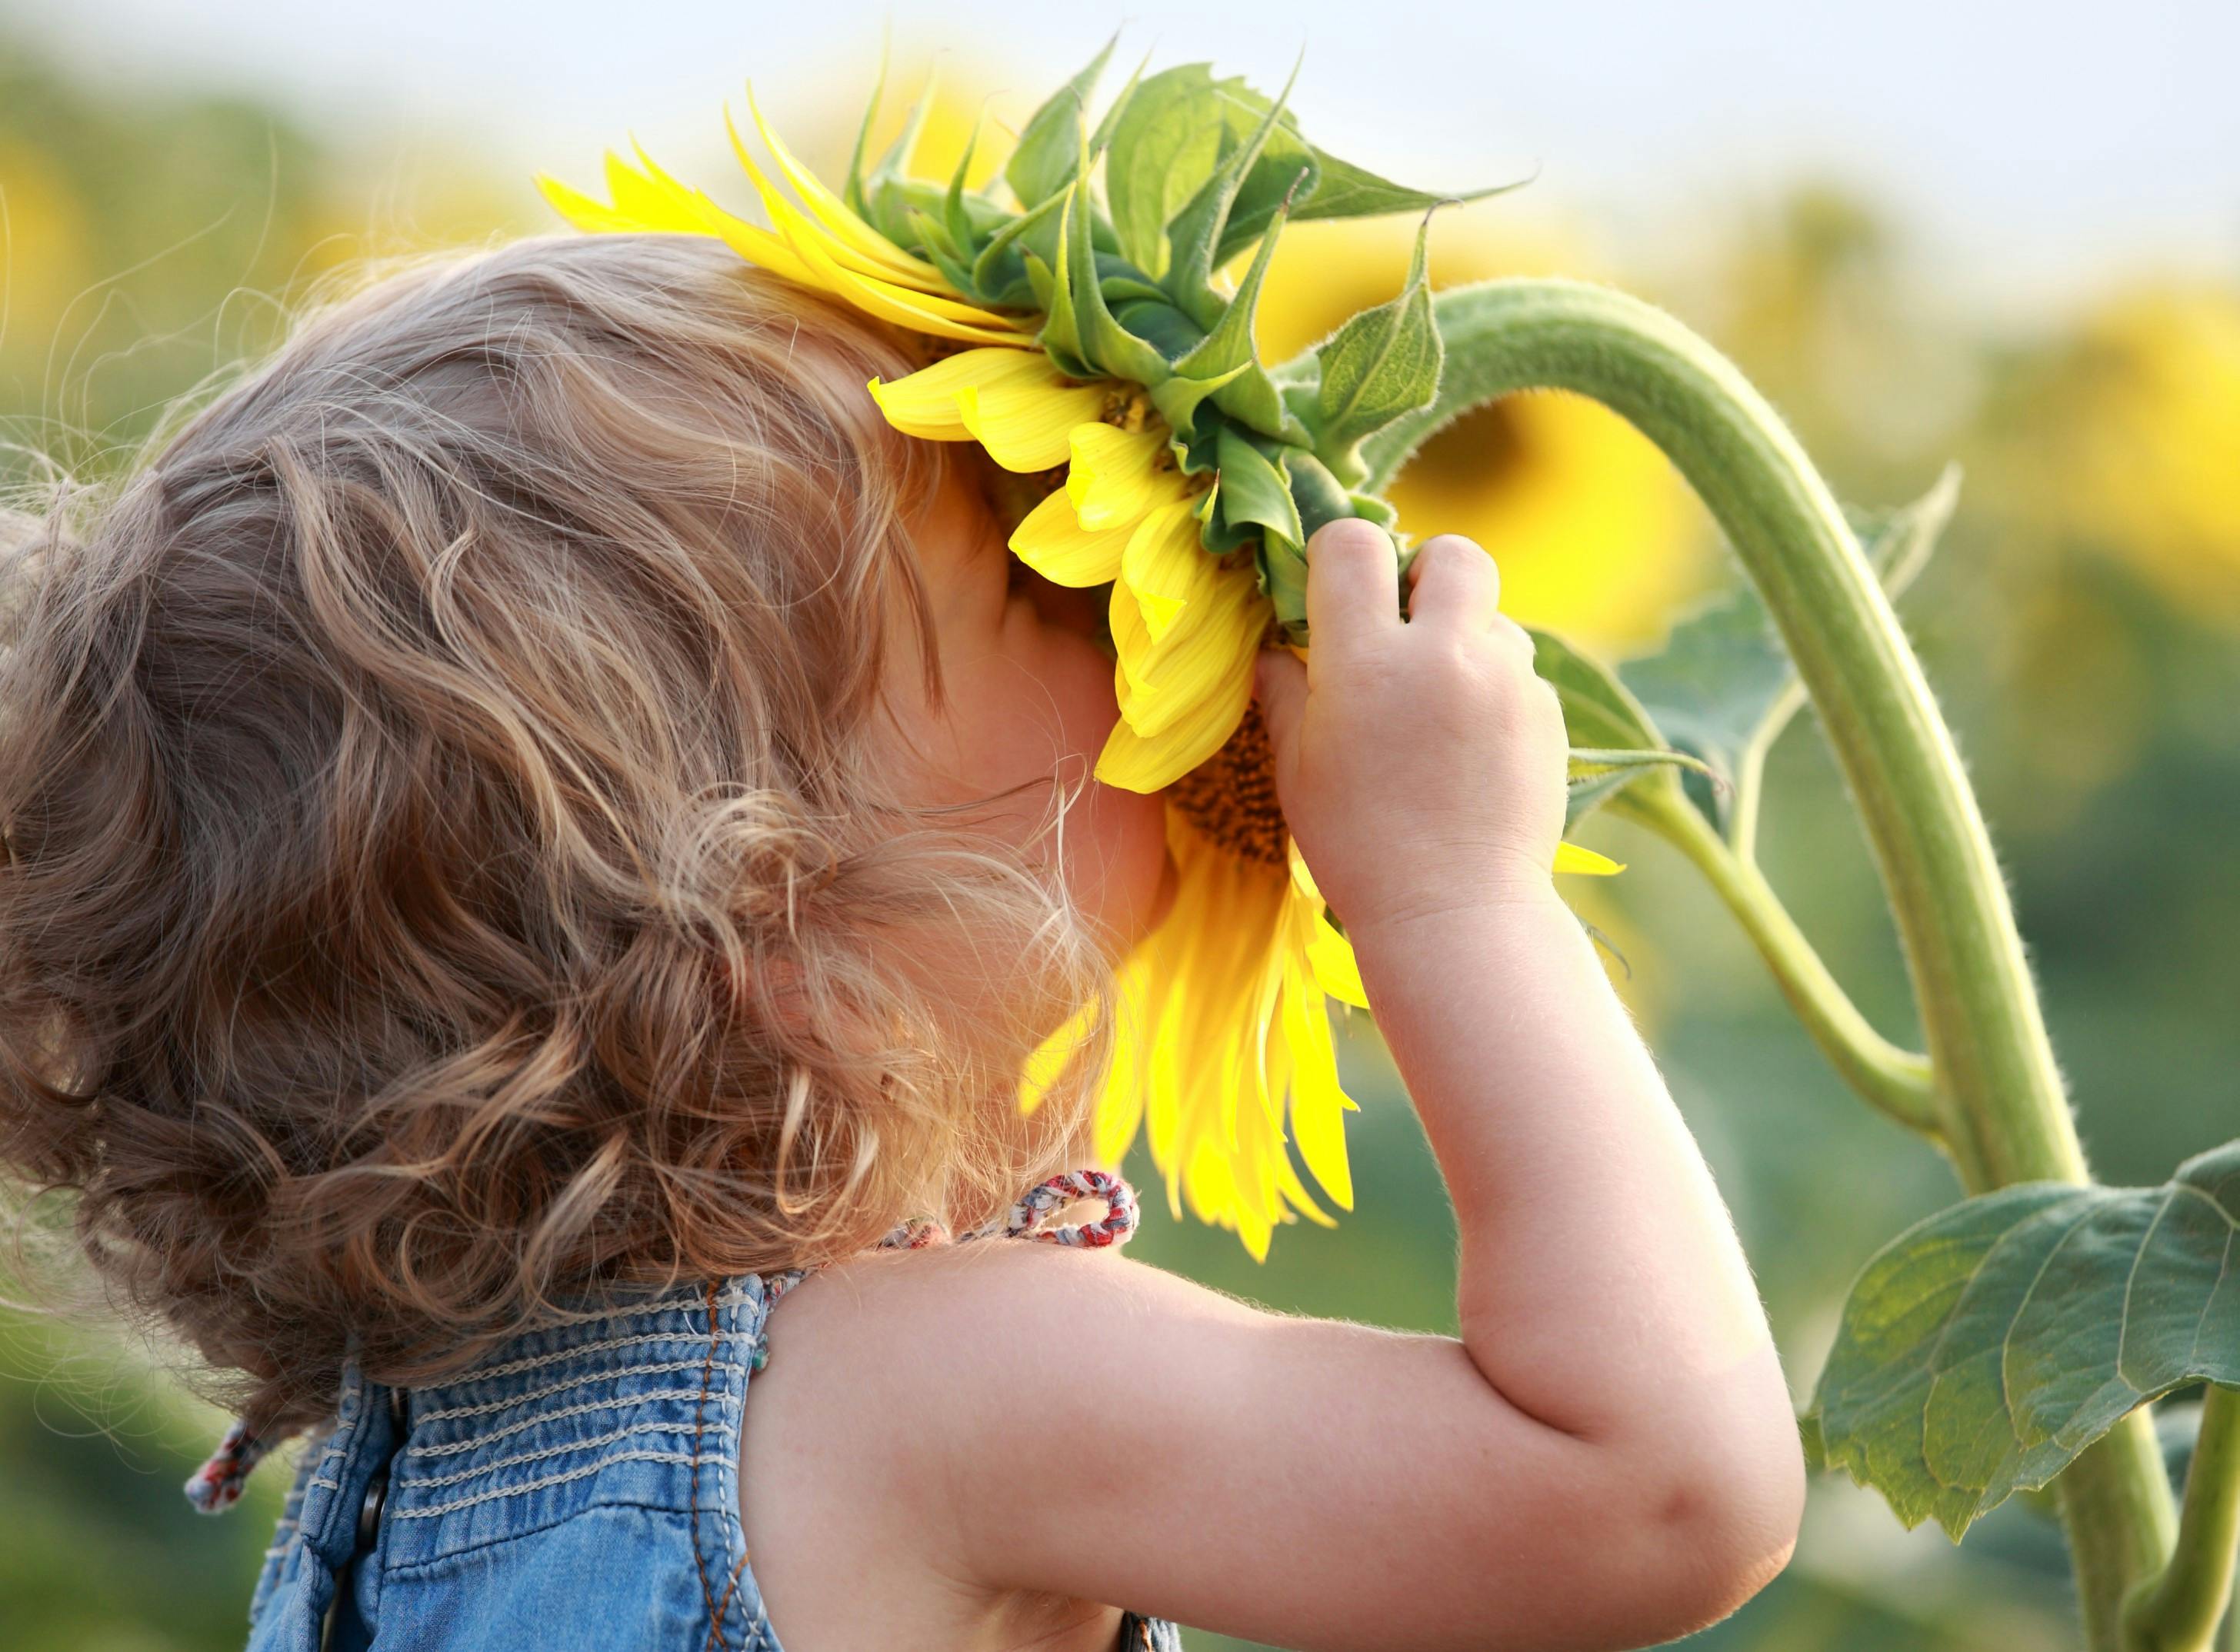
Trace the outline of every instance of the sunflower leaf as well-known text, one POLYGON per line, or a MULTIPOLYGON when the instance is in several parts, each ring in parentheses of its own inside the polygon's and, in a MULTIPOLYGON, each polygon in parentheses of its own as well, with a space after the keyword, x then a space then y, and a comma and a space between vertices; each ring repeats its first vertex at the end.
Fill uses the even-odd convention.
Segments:
POLYGON ((1574 747, 1568 753, 1566 830, 1652 769, 1702 768, 1702 763, 1687 754, 1669 749, 1619 749, 1574 747))
MULTIPOLYGON (((1750 809, 1759 760, 1805 701, 1796 674, 1753 588, 1741 583, 1676 623, 1659 652, 1628 662, 1619 674, 1648 708, 1674 745, 1693 753, 1735 783, 1721 789, 1690 781, 1689 794, 1717 827, 1728 831, 1737 812, 1750 809)), ((1957 500, 1958 470, 1950 466, 1927 494, 1907 506, 1877 514, 1853 512, 1853 523, 1870 565, 1891 597, 1900 596, 1925 563, 1957 500)))
POLYGON ((1078 176, 1079 152, 1076 130, 1085 117, 1087 103, 1118 41, 1117 31, 1090 63, 1040 105, 1028 121, 1003 171, 1005 178, 1023 210, 1030 210, 1074 183, 1078 176))
POLYGON ((1427 212, 1421 225, 1404 288, 1394 300, 1354 316, 1316 351, 1320 364, 1316 443, 1318 454, 1341 480, 1357 485, 1365 474, 1359 450, 1363 441, 1399 418, 1430 406, 1436 398, 1443 361, 1443 345, 1433 322, 1427 275, 1427 249, 1430 215, 1427 212))
POLYGON ((1661 750, 1668 748, 1649 712, 1614 674, 1553 634, 1527 627, 1535 644, 1535 671, 1555 689, 1562 703, 1569 741, 1576 748, 1605 750, 1661 750))
POLYGON ((1903 1232, 1870 1260, 1852 1289, 1810 1413, 1827 1461, 1882 1492, 1905 1526, 1934 1517, 1952 1538, 2016 1491, 2044 1486, 2131 1410, 2188 1382, 2240 1386, 2240 1275, 2230 1265, 2240 1219, 2240 1140, 2187 1160, 2170 1182, 2150 1189, 2024 1182, 1962 1202, 1903 1232))

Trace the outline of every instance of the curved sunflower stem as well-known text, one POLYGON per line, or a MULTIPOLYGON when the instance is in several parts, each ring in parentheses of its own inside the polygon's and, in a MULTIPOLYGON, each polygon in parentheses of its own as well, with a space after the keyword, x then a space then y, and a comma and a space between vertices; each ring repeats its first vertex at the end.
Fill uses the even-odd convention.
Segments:
POLYGON ((1612 806, 1642 821, 1683 853, 1724 902, 1759 952, 1790 1007, 1834 1068, 1870 1104, 1908 1128, 1942 1142, 1930 1062, 1924 1056, 1901 1049, 1879 1035, 1846 996, 1753 860, 1736 851, 1684 798, 1670 802, 1660 792, 1651 803, 1623 798, 1612 806))
POLYGON ((2209 1652, 2216 1645, 2219 1623, 2232 1605, 2237 1566, 2240 1566, 2240 1389, 2211 1386, 2204 1399, 2174 1553, 2162 1575, 2138 1585, 2127 1606, 2123 1621, 2125 1652, 2209 1652))
MULTIPOLYGON (((2022 1180, 2090 1180, 1991 842, 1949 731, 1908 641, 1833 496, 1779 416, 1732 364, 1666 313, 1612 290, 1563 280, 1509 280, 1446 291, 1435 303, 1446 367, 1434 405, 1383 430, 1363 448, 1370 489, 1380 487, 1429 433, 1470 408, 1509 391, 1551 388, 1587 395, 1626 417, 1666 453, 1711 510, 1765 603, 1810 697, 1859 814, 1893 912, 1924 1030, 1942 1142, 1971 1193, 2022 1180)), ((2124 1599, 2142 1579, 2161 1573, 2175 1538, 2176 1515, 2148 1415, 2143 1407, 2083 1455, 2057 1482, 2089 1642, 2097 1652, 2118 1652, 2124 1599)))

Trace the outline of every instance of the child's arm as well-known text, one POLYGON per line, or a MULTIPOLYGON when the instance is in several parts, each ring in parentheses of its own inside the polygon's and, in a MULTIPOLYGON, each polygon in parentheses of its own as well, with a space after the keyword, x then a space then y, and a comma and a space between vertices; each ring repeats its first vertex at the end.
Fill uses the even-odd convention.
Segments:
MULTIPOLYGON (((1270 1315, 1124 1259, 1023 1244, 870 1258, 805 1285, 777 1321, 769 1382, 785 1380, 786 1445, 749 1462, 747 1509, 814 1502, 831 1469, 830 1442, 849 1429, 853 1496, 889 1527, 877 1536, 967 1590, 1054 1590, 1306 1651, 1635 1646, 1676 1636, 1730 1611, 1782 1566, 1794 1542, 1804 1483, 1789 1397, 1747 1269, 1709 1174, 1585 937, 1554 894, 1548 870, 1563 816, 1563 723, 1520 631, 1497 615, 1494 566, 1466 541, 1427 543, 1405 623, 1390 541, 1364 523, 1339 523, 1316 535, 1310 562, 1310 662, 1271 656, 1262 680, 1287 817, 1357 950, 1371 1003, 1449 1182, 1461 1231, 1460 1341, 1270 1315), (815 1374, 785 1378, 790 1356, 815 1374)), ((756 1561, 776 1622, 815 1612, 817 1555, 790 1562, 763 1548, 756 1561)))

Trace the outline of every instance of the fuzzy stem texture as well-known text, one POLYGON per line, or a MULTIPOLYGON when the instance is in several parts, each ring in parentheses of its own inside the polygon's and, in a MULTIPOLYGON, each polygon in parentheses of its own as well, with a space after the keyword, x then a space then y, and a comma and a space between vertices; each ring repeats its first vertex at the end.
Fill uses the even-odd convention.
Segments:
POLYGON ((2236 1566, 2240 1564, 2240 1389, 2211 1386, 2204 1399, 2174 1553, 2163 1574, 2137 1586, 2124 1615, 2126 1652, 2208 1652, 2217 1642, 2218 1628, 2233 1599, 2236 1566))
MULTIPOLYGON (((2023 1180, 2090 1180, 1999 867, 1954 743, 1912 649, 1832 495, 1780 417, 1732 364, 1663 310, 1611 290, 1572 281, 1523 279, 1448 290, 1434 302, 1447 360, 1437 403, 1379 433, 1364 449, 1370 489, 1380 488, 1425 436, 1462 412, 1510 391, 1549 388, 1587 395, 1626 417, 1666 453, 1711 510, 1765 603, 1812 702, 1852 797, 1890 900, 1924 1029, 1941 1139, 1971 1193, 2023 1180)), ((2176 1538, 2176 1515, 2147 1412, 2142 1408, 2083 1455, 2057 1482, 2088 1639, 2096 1652, 2119 1652, 2124 1599, 2143 1579, 2159 1574, 2176 1538)))

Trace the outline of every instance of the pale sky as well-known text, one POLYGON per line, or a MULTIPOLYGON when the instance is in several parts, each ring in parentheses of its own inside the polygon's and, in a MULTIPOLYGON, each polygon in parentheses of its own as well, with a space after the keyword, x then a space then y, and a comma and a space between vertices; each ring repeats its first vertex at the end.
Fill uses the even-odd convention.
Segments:
POLYGON ((376 135, 459 131, 510 162, 590 181, 602 148, 633 130, 660 157, 714 154, 722 103, 749 75, 783 128, 823 97, 855 107, 868 87, 883 25, 891 23, 898 55, 943 45, 991 66, 1016 117, 1124 22, 1120 60, 1152 51, 1154 67, 1203 57, 1272 90, 1302 45, 1307 55, 1294 101, 1308 133, 1335 153, 1430 188, 1459 188, 1538 168, 1532 207, 1608 227, 1622 237, 1685 234, 1707 216, 1806 173, 1847 183, 1893 208, 1914 234, 1915 263, 1982 301, 2057 303, 2118 271, 2206 270, 2240 278, 2240 3, 2233 0, 2129 0, 2120 5, 1978 0, 1690 0, 1662 4, 1547 0, 1538 6, 1204 0, 1194 4, 859 4, 851 0, 16 0, 10 15, 102 72, 129 79, 192 73, 282 97, 313 117, 376 135))

